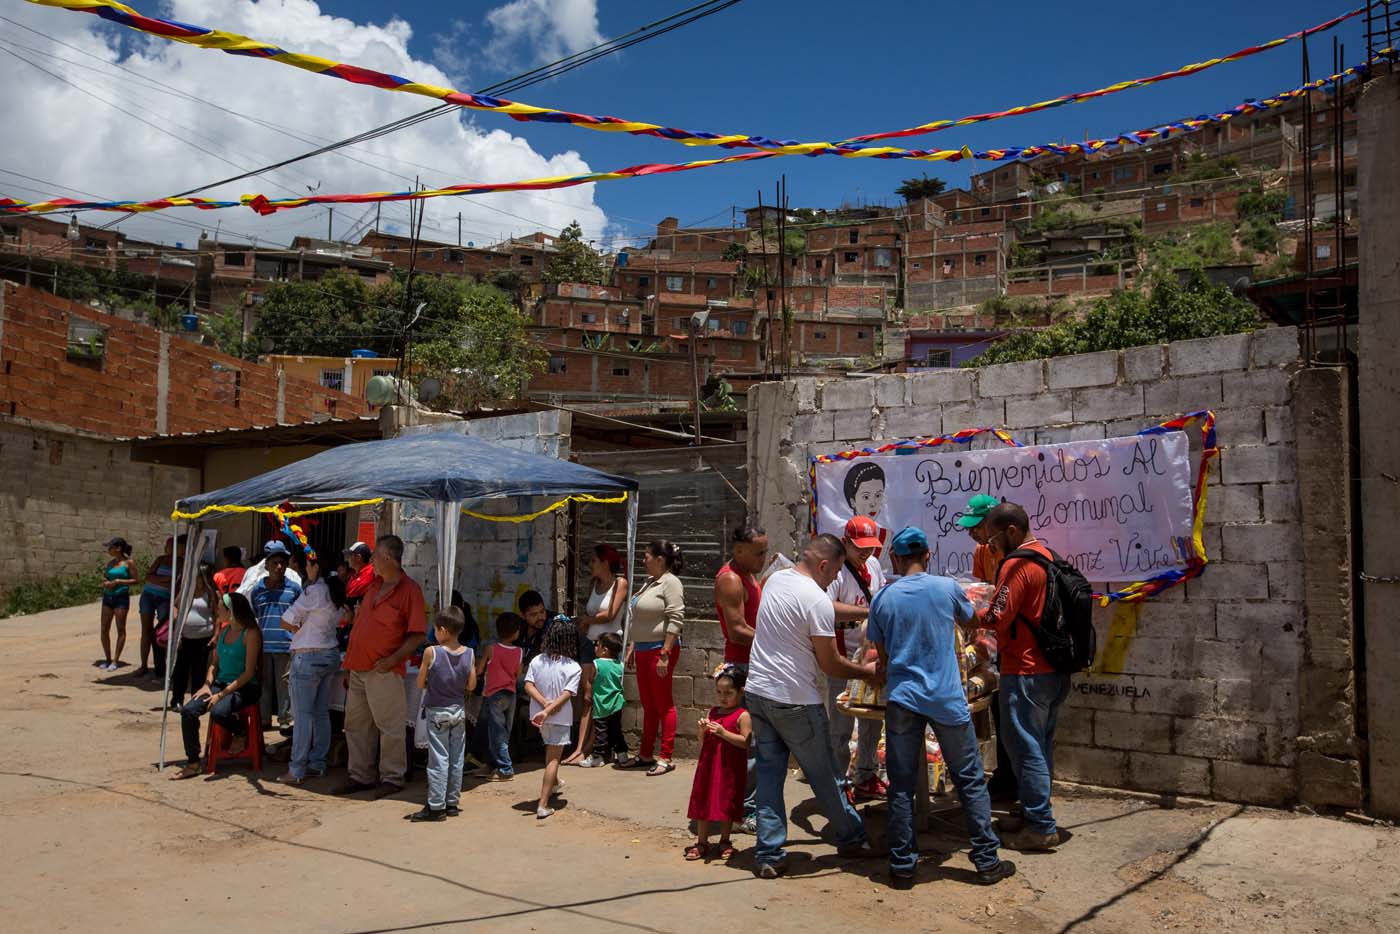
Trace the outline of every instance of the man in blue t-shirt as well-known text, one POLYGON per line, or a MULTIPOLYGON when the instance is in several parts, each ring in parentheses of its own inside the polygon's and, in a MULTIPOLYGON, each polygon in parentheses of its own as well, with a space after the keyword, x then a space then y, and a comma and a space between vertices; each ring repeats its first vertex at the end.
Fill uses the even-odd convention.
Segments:
POLYGON ((302 588, 287 576, 289 552, 285 544, 273 539, 266 544, 264 565, 267 574, 254 585, 249 595, 249 601, 259 624, 263 648, 262 670, 264 690, 268 692, 261 709, 264 726, 270 726, 274 706, 279 724, 284 731, 293 725, 289 684, 291 633, 280 626, 283 614, 302 593, 302 588))
POLYGON ((886 704, 886 760, 889 782, 888 802, 891 885, 899 889, 911 886, 919 854, 913 824, 913 800, 919 768, 926 768, 925 728, 931 725, 965 812, 977 882, 991 885, 1014 874, 1015 864, 998 858, 999 840, 994 830, 984 770, 961 679, 957 655, 955 625, 975 619, 973 608, 956 581, 927 573, 929 546, 924 531, 910 526, 897 534, 890 545, 890 560, 897 579, 874 596, 867 625, 867 638, 878 650, 877 680, 883 681, 886 704))

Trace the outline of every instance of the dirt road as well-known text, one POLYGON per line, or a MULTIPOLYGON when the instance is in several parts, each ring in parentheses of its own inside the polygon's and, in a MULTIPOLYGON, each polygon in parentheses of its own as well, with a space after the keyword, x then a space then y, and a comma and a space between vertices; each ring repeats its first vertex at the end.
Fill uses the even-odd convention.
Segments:
MULTIPOLYGON (((208 780, 169 782, 155 770, 160 719, 158 691, 96 670, 96 606, 0 621, 0 823, 6 865, 0 873, 0 913, 6 931, 259 931, 376 932, 462 929, 567 931, 812 930, 1068 931, 1101 932, 1183 929, 1284 932, 1400 930, 1400 838, 1391 830, 1224 805, 1166 808, 1141 800, 1085 795, 1066 796, 1056 810, 1075 838, 1057 854, 1015 856, 1021 874, 991 890, 970 885, 964 842, 955 825, 925 836, 918 885, 911 893, 886 888, 884 864, 843 860, 817 836, 822 824, 800 784, 789 783, 794 859, 792 876, 771 883, 753 878, 747 854, 730 866, 682 861, 689 769, 658 778, 605 770, 567 769, 567 805, 549 821, 534 820, 535 764, 513 782, 469 788, 460 819, 416 826, 400 818, 422 804, 421 778, 399 800, 362 801, 331 798, 323 792, 330 779, 293 790, 274 783, 275 763, 260 778, 237 769, 208 780)), ((878 835, 884 824, 875 808, 869 822, 878 835)), ((169 748, 179 754, 178 727, 169 748)))

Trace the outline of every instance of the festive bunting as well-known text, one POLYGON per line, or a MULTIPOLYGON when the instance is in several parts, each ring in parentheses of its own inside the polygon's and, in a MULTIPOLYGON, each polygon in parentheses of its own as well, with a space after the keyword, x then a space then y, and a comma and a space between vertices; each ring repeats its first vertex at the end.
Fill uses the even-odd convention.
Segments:
MULTIPOLYGON (((547 190, 600 182, 695 170, 715 166, 782 156, 774 152, 753 152, 676 164, 646 164, 610 171, 497 183, 464 184, 442 188, 408 191, 318 195, 299 198, 270 199, 263 195, 243 195, 238 202, 191 198, 170 198, 151 201, 84 201, 62 197, 36 203, 0 197, 0 215, 96 210, 135 213, 190 206, 206 211, 245 205, 263 215, 314 204, 390 202, 449 196, 466 196, 512 191, 547 190)), ((1035 146, 998 148, 976 151, 970 149, 920 150, 823 144, 823 148, 806 153, 810 156, 829 155, 850 158, 902 159, 957 162, 966 159, 985 161, 1026 160, 1041 156, 1101 153, 1152 143, 1228 122, 1233 118, 1274 109, 1303 94, 1323 88, 1338 80, 1345 82, 1365 75, 1372 63, 1397 57, 1394 49, 1385 49, 1369 63, 1353 66, 1338 74, 1322 78, 1262 99, 1249 99, 1221 113, 1189 118, 1112 137, 1065 144, 1050 143, 1035 146)))
MULTIPOLYGON (((1165 590, 1199 576, 1209 561, 1203 542, 1203 526, 1207 496, 1207 478, 1211 460, 1218 455, 1214 413, 1209 410, 1199 410, 1138 431, 1140 437, 1187 430, 1192 425, 1199 424, 1202 438, 1202 452, 1193 491, 1192 537, 1190 541, 1180 540, 1176 543, 1180 553, 1190 555, 1184 567, 1169 569, 1111 592, 1093 594, 1103 607, 1113 603, 1135 603, 1156 595, 1165 590)), ((817 489, 817 465, 879 454, 911 454, 932 447, 950 444, 968 444, 980 435, 990 433, 1007 446, 1025 447, 1004 430, 991 427, 967 429, 937 437, 895 441, 880 446, 819 455, 809 459, 809 530, 816 532, 818 519, 817 489)))
POLYGON ((234 33, 148 16, 114 0, 28 0, 33 3, 93 14, 132 29, 175 41, 237 55, 267 59, 353 83, 429 97, 469 109, 504 114, 520 121, 567 124, 592 130, 650 136, 696 146, 757 149, 784 155, 817 154, 824 149, 877 140, 924 134, 1062 106, 1195 74, 1276 48, 1292 40, 1333 27, 1366 11, 1361 7, 1304 30, 1220 56, 1154 75, 1122 81, 1094 90, 1070 94, 1001 111, 933 121, 905 129, 860 135, 836 143, 781 140, 766 136, 695 131, 608 116, 589 115, 520 103, 497 97, 478 95, 418 82, 402 77, 286 50, 273 44, 234 33))
MULTIPOLYGON (((210 513, 266 513, 272 515, 281 525, 283 533, 300 544, 310 558, 316 557, 309 545, 304 531, 300 525, 292 522, 293 518, 381 503, 383 498, 376 498, 294 511, 288 503, 277 506, 210 505, 195 512, 172 511, 172 519, 197 520, 210 513)), ((571 502, 614 504, 626 502, 628 493, 615 497, 603 497, 592 494, 578 494, 563 498, 538 511, 517 515, 483 514, 464 507, 462 511, 465 515, 485 521, 508 523, 522 523, 531 521, 561 508, 571 502)))

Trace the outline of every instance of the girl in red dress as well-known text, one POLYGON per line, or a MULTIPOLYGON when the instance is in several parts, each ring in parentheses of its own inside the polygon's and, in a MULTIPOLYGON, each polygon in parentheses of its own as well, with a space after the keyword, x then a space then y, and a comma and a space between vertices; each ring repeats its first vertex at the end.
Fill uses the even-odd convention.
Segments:
POLYGON ((727 861, 736 853, 731 841, 732 822, 744 820, 743 803, 747 778, 748 749, 752 730, 750 715, 742 706, 746 666, 726 662, 715 674, 716 705, 698 723, 702 745, 688 809, 688 817, 697 822, 697 842, 685 849, 685 860, 698 860, 709 856, 708 838, 713 824, 720 824, 719 857, 727 861))

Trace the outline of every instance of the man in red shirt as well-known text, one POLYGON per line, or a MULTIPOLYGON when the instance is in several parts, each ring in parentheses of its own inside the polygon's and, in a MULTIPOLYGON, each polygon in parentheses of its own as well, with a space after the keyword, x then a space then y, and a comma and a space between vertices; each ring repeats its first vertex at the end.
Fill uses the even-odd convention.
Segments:
POLYGON ((374 789, 376 799, 402 791, 407 770, 405 663, 425 638, 426 624, 425 604, 421 587, 402 570, 403 541, 395 535, 380 536, 373 557, 374 577, 356 613, 343 666, 348 674, 345 722, 349 772, 346 782, 333 791, 339 795, 374 789))
POLYGON ((375 572, 371 559, 372 551, 365 543, 356 541, 344 554, 351 572, 351 576, 346 585, 346 595, 352 606, 357 604, 362 599, 372 583, 375 572))
MULTIPOLYGON (((757 577, 767 563, 768 540, 764 529, 746 524, 735 528, 731 535, 732 558, 717 573, 714 585, 716 610, 725 640, 724 661, 748 665, 762 589, 757 577)), ((755 833, 756 762, 754 748, 751 743, 748 755, 748 775, 744 805, 745 820, 738 828, 740 832, 755 833)))
POLYGON ((1018 549, 1034 550, 1050 558, 1051 551, 1031 534, 1027 513, 1018 505, 1004 502, 989 511, 984 521, 991 554, 1000 564, 990 606, 982 614, 981 625, 996 630, 999 652, 1000 683, 999 696, 1000 720, 1018 785, 1025 825, 1018 833, 1004 837, 1005 846, 1025 850, 1050 850, 1061 841, 1051 806, 1051 785, 1053 777, 1053 741, 1059 707, 1069 694, 1070 676, 1057 672, 1040 651, 1033 628, 1039 625, 1047 593, 1047 572, 1033 560, 1005 557, 1018 549))
POLYGON ((213 575, 213 580, 220 595, 230 594, 236 591, 242 582, 246 572, 243 562, 242 549, 238 546, 227 546, 222 550, 223 568, 213 575))

